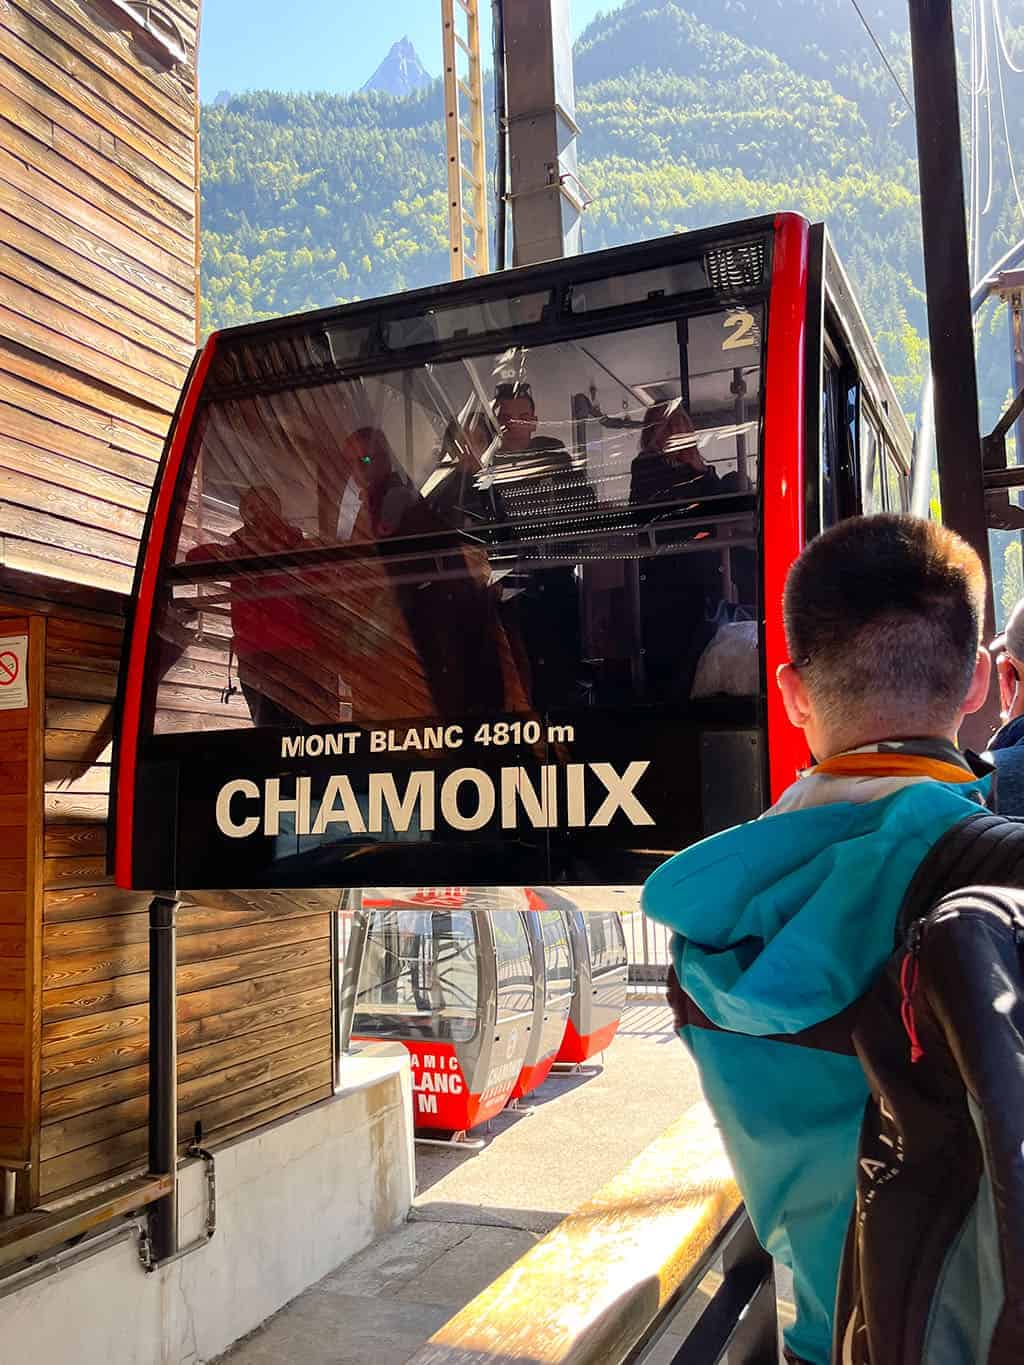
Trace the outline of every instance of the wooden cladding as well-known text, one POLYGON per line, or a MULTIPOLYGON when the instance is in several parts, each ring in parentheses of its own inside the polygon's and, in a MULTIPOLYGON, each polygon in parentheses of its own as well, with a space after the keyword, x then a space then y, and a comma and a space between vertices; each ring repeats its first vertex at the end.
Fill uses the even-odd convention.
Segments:
POLYGON ((120 592, 129 591, 147 499, 165 434, 195 344, 197 275, 196 85, 194 73, 199 0, 176 0, 166 8, 185 61, 170 68, 117 6, 86 0, 11 0, 0 9, 0 565, 120 592))
MULTIPOLYGON (((42 935, 40 1196, 45 1197, 144 1164, 146 1148, 148 1013, 148 896, 120 892, 106 875, 106 811, 110 781, 112 708, 121 648, 121 625, 50 619, 46 644, 44 913, 42 935)), ((178 913, 179 1136, 186 1145, 199 1121, 206 1141, 241 1132, 331 1094, 332 1073, 330 917, 337 894, 219 894, 191 897, 178 913)), ((213 706, 223 684, 215 679, 206 689, 187 688, 194 704, 213 706)))
MULTIPOLYGON (((114 699, 122 640, 120 613, 46 607, 46 615, 18 615, 0 603, 0 634, 33 632, 37 657, 37 697, 30 713, 0 712, 0 766, 6 779, 0 799, 0 1161, 30 1162, 29 1204, 145 1166, 148 1070, 148 895, 120 891, 106 874, 107 819, 114 699)), ((184 1148, 198 1123, 213 1144, 328 1097, 333 1087, 331 920, 338 893, 216 893, 189 896, 178 911, 179 1135, 184 1148)))
MULTIPOLYGON (((222 893, 185 905, 180 912, 178 987, 179 1039, 179 1137, 186 1145, 199 1121, 206 1141, 245 1130, 332 1093, 329 898, 315 895, 273 908, 273 919, 246 910, 241 899, 222 893)), ((65 923, 59 901, 52 907, 59 918, 51 922, 49 896, 43 941, 41 1193, 46 1196, 144 1163, 146 1150, 147 1076, 148 897, 135 897, 139 910, 65 923)))

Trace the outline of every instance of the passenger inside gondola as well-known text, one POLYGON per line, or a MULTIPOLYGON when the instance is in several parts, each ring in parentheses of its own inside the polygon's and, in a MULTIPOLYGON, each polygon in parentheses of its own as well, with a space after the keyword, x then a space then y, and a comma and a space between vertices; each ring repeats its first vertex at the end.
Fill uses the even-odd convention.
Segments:
POLYGON ((629 500, 632 507, 643 508, 652 503, 673 502, 738 491, 738 476, 734 472, 721 477, 704 459, 700 451, 695 426, 680 398, 654 404, 646 414, 639 451, 631 467, 629 500))
POLYGON ((500 444, 493 460, 493 466, 498 473, 506 469, 514 473, 516 478, 545 478, 572 470, 571 458, 563 443, 551 437, 537 435, 538 419, 531 384, 521 381, 499 383, 495 390, 493 407, 498 428, 500 444))
POLYGON ((585 461, 575 461, 565 442, 554 437, 537 434, 539 419, 531 385, 524 381, 497 383, 492 407, 499 440, 484 456, 484 482, 492 481, 498 504, 497 509, 505 519, 534 535, 550 534, 552 519, 595 507, 597 499, 586 477, 585 461))
POLYGON ((479 478, 485 456, 495 439, 488 417, 479 409, 461 418, 453 418, 447 425, 438 451, 437 466, 421 489, 421 495, 438 518, 449 526, 462 528, 471 534, 478 533, 497 519, 494 490, 480 486, 479 478))
POLYGON ((383 565, 420 662, 437 714, 445 716, 527 709, 525 695, 490 585, 490 569, 484 549, 454 538, 435 508, 417 491, 399 463, 384 431, 366 426, 349 435, 340 450, 344 465, 352 469, 364 495, 376 552, 383 565))
POLYGON ((582 657, 578 576, 574 567, 551 552, 552 542, 565 535, 565 519, 597 504, 583 468, 577 468, 563 440, 537 434, 539 420, 531 385, 522 380, 497 383, 492 408, 498 431, 498 444, 488 452, 479 482, 491 488, 498 523, 497 538, 504 542, 519 542, 521 549, 518 569, 502 583, 502 613, 508 635, 528 671, 528 693, 533 706, 540 709, 577 704, 586 686, 582 657))
POLYGON ((691 514, 693 502, 734 490, 735 474, 722 478, 705 462, 698 447, 695 427, 680 398, 655 403, 646 415, 639 450, 632 464, 629 499, 636 523, 651 528, 640 535, 639 612, 647 699, 654 701, 684 700, 689 697, 700 657, 717 630, 712 620, 722 600, 722 563, 714 528, 703 525, 680 529, 679 518, 691 514))
POLYGON ((242 525, 223 542, 199 544, 186 553, 186 561, 195 562, 214 558, 236 562, 230 579, 232 646, 240 686, 255 726, 295 727, 309 720, 331 721, 342 718, 341 706, 347 698, 347 688, 335 678, 338 691, 329 705, 326 695, 316 707, 307 678, 299 679, 296 661, 320 656, 320 634, 308 601, 295 593, 295 579, 285 567, 280 574, 246 573, 244 560, 302 549, 310 544, 302 532, 285 519, 280 495, 266 484, 248 488, 239 498, 238 513, 242 525))

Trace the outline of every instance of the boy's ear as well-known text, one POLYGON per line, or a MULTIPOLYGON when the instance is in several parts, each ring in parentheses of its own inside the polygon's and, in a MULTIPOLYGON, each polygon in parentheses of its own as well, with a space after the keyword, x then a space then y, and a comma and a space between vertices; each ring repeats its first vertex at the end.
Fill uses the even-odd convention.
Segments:
POLYGON ((784 706, 789 720, 796 728, 804 729, 811 720, 811 709, 808 694, 799 670, 791 663, 787 662, 779 666, 776 672, 776 680, 783 698, 784 706))
POLYGON ((1003 712, 1008 714, 1015 701, 1020 682, 1016 668, 1007 655, 1004 653, 999 656, 996 664, 1001 706, 1003 712))
POLYGON ((992 660, 988 650, 981 645, 978 650, 974 671, 969 689, 962 707, 962 714, 966 715, 975 713, 984 705, 990 688, 992 665, 992 660))

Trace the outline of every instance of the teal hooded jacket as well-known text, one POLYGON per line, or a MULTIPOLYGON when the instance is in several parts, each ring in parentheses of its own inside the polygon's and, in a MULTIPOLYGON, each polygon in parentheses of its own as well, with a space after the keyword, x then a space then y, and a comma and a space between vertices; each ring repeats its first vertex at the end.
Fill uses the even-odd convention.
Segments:
POLYGON ((855 1194, 855 1159, 868 1088, 843 1015, 868 989, 892 953, 898 911, 913 874, 932 845, 954 822, 978 811, 989 785, 966 774, 963 784, 926 778, 804 777, 763 818, 706 839, 663 864, 646 883, 641 904, 647 915, 673 929, 672 956, 690 1020, 679 1032, 697 1062, 705 1097, 713 1110, 756 1233, 767 1250, 793 1273, 797 1320, 785 1333, 788 1349, 813 1365, 829 1365, 838 1268, 855 1194))

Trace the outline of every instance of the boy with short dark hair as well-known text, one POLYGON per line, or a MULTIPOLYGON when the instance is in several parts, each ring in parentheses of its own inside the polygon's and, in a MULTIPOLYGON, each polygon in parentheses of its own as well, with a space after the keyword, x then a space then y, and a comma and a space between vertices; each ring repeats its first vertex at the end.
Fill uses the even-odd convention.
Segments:
POLYGON ((650 877, 643 894, 644 911, 673 929, 675 1009, 682 1037, 696 1060, 758 1236, 772 1255, 793 1269, 797 1320, 786 1336, 791 1359, 829 1365, 837 1272, 854 1197, 857 1139, 869 1089, 849 1036, 857 1003, 892 953, 898 911, 916 869, 941 835, 983 805, 987 788, 955 746, 961 718, 982 706, 989 686, 990 659, 980 646, 985 590, 984 571, 974 551, 949 530, 914 518, 887 515, 843 521, 810 544, 790 570, 783 604, 790 660, 777 671, 788 716, 804 732, 815 761, 761 820, 724 832, 677 855, 650 877))

